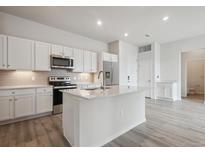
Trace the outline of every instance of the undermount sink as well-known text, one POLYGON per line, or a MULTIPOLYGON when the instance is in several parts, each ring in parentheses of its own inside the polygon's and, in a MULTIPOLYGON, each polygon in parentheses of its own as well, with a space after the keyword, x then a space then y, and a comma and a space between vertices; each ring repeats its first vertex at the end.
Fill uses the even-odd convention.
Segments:
POLYGON ((111 87, 106 87, 108 86, 104 87, 100 87, 90 88, 83 89, 86 90, 95 90, 100 89, 104 90, 107 89, 111 89, 111 87))

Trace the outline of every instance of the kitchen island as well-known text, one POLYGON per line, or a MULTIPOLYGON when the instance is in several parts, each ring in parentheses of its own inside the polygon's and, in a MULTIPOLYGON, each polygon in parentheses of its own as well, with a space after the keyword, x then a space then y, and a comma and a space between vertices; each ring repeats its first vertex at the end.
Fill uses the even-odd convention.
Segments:
POLYGON ((62 90, 63 94, 63 112, 62 116, 63 128, 63 132, 65 137, 69 142, 73 146, 102 146, 107 143, 126 132, 140 124, 146 121, 145 114, 145 88, 122 86, 113 86, 108 89, 92 89, 82 90, 78 89, 68 90, 62 90))

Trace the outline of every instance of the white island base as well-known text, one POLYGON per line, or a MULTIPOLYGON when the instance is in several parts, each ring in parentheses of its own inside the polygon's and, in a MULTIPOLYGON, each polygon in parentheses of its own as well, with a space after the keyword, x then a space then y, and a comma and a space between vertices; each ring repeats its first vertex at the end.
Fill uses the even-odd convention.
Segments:
POLYGON ((62 91, 63 93, 63 112, 62 116, 63 122, 63 131, 64 135, 68 141, 72 146, 83 147, 87 146, 91 147, 96 146, 102 146, 116 138, 126 132, 140 124, 146 121, 145 116, 145 91, 141 89, 122 86, 116 86, 111 89, 103 90, 66 90, 62 91))

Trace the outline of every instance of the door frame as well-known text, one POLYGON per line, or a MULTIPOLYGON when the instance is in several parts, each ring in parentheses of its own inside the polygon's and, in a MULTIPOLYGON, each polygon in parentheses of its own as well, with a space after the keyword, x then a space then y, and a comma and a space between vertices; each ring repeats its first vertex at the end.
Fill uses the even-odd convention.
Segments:
MULTIPOLYGON (((187 73, 188 66, 188 62, 193 61, 204 61, 205 64, 205 58, 200 58, 198 59, 190 59, 186 61, 185 62, 185 75, 184 73, 185 77, 184 75, 185 79, 185 94, 187 97, 188 91, 188 76, 187 78, 188 74, 187 75, 188 71, 187 73)), ((205 69, 203 73, 205 74, 205 69)), ((205 80, 204 78, 204 82, 205 84, 205 80)), ((204 64, 203 69, 205 66, 204 64)), ((205 85, 204 86, 205 88, 205 85)))
MULTIPOLYGON (((205 48, 201 48, 197 49, 193 49, 188 51, 182 51, 181 50, 179 59, 180 61, 180 67, 179 71, 180 79, 181 94, 182 94, 182 86, 181 87, 182 83, 182 68, 181 70, 182 66, 182 54, 190 52, 194 51, 193 52, 195 51, 193 50, 202 50, 204 49, 205 51, 205 48)), ((185 88, 185 95, 181 96, 183 95, 180 96, 182 97, 186 97, 187 95, 187 88, 188 90, 187 85, 187 61, 185 61, 184 79, 185 81, 184 80, 185 84, 184 86, 185 88)), ((190 60, 204 60, 204 90, 205 88, 205 58, 194 58, 190 60)), ((205 103, 205 95, 204 97, 204 105, 205 103)), ((205 94, 205 89, 204 91, 204 96, 205 94)))

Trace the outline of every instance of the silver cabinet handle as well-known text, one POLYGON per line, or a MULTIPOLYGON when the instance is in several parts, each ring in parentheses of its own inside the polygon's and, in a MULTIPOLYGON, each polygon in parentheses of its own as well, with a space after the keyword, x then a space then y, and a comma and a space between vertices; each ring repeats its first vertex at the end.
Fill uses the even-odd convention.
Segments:
POLYGON ((9 99, 9 101, 12 101, 12 99, 9 99))
POLYGON ((4 67, 5 67, 5 64, 1 65, 4 67))

